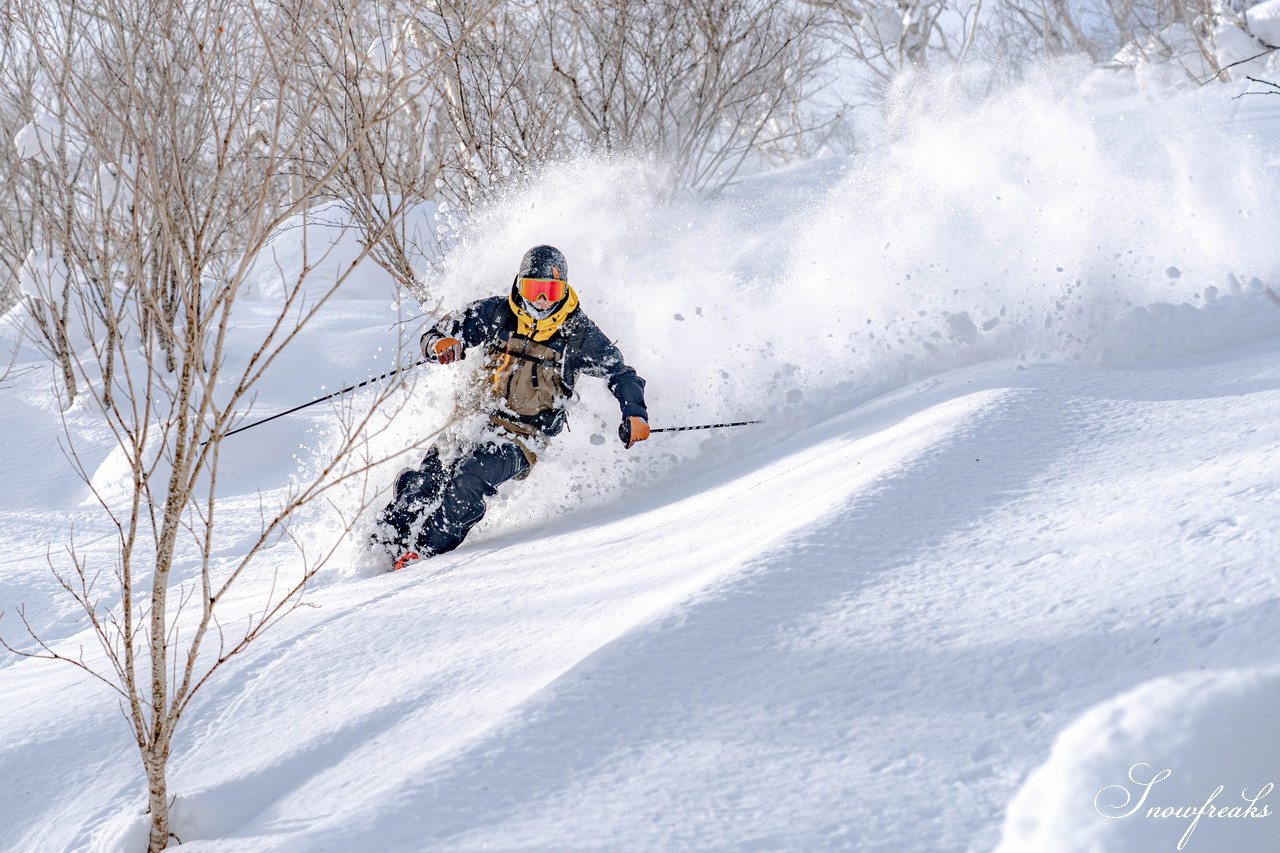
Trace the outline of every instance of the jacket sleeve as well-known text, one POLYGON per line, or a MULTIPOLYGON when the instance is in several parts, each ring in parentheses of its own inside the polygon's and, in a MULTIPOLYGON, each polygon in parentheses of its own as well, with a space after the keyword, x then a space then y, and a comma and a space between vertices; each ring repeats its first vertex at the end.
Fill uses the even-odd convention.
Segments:
POLYGON ((632 367, 626 364, 617 346, 595 326, 594 322, 587 321, 581 349, 582 371, 588 375, 607 379, 609 390, 619 402, 622 418, 637 416, 648 420, 647 409, 644 398, 645 382, 632 367))
POLYGON ((439 340, 450 337, 458 339, 462 343, 465 357, 465 350, 489 340, 496 332, 494 302, 506 300, 500 297, 476 301, 444 316, 422 334, 420 343, 423 353, 429 358, 433 358, 432 346, 439 340))

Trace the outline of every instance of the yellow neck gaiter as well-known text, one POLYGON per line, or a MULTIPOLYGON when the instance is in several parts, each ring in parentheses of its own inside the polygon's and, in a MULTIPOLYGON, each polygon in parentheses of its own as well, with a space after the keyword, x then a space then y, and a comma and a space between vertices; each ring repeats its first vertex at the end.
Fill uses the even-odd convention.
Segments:
POLYGON ((508 296, 509 305, 517 319, 517 333, 538 342, 543 342, 556 333, 565 320, 578 306, 578 299, 572 287, 567 287, 567 297, 563 306, 547 318, 538 320, 524 310, 513 295, 508 296))

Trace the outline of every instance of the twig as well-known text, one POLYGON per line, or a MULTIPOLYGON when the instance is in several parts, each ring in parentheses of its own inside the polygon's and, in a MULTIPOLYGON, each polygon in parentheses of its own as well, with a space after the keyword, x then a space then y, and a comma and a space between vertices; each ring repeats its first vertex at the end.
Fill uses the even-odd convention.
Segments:
POLYGON ((1280 94, 1280 85, 1268 81, 1262 80, 1252 77, 1245 78, 1252 82, 1273 87, 1277 91, 1265 92, 1245 92, 1233 97, 1233 100, 1241 98, 1247 95, 1275 95, 1280 94))
MULTIPOLYGON (((1215 74, 1203 81, 1200 81, 1199 85, 1203 86, 1219 78, 1225 72, 1232 68, 1252 61, 1267 55, 1278 48, 1273 47, 1269 47, 1262 52, 1250 57, 1236 61, 1220 68, 1215 74)), ((1251 80, 1255 78, 1246 78, 1251 80)), ((1254 81, 1258 83, 1263 81, 1254 81)))

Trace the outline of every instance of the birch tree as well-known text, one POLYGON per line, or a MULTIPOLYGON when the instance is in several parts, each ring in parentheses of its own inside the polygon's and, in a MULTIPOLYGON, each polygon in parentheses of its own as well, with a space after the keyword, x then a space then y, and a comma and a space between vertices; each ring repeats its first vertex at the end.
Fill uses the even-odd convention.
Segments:
MULTIPOLYGON (((349 110, 352 82, 343 61, 354 0, 206 1, 196 5, 146 0, 50 0, 11 7, 2 30, 4 56, 29 56, 22 75, 0 67, 5 98, 43 116, 48 150, 24 160, 7 201, 13 216, 32 224, 26 236, 0 241, 5 266, 29 268, 35 254, 52 260, 32 277, 32 303, 84 337, 68 347, 69 390, 79 388, 79 405, 100 413, 130 471, 125 497, 96 495, 115 533, 114 566, 105 576, 72 539, 55 571, 62 588, 81 605, 101 648, 101 657, 70 652, 35 635, 6 646, 20 654, 68 662, 107 685, 119 697, 146 775, 151 852, 170 845, 168 764, 175 733, 194 699, 215 673, 299 604, 308 582, 332 552, 302 555, 297 573, 273 586, 248 620, 229 621, 223 607, 267 547, 288 534, 295 513, 354 473, 348 463, 357 447, 366 447, 371 416, 389 397, 385 390, 349 418, 314 474, 291 486, 277 505, 264 511, 260 533, 231 563, 217 560, 219 523, 217 487, 224 437, 240 423, 261 381, 347 278, 354 263, 323 283, 310 276, 331 246, 306 240, 301 273, 281 283, 282 293, 259 334, 238 329, 237 351, 230 350, 250 271, 284 223, 307 229, 309 206, 341 189, 334 179, 349 157, 401 116, 411 95, 438 71, 434 63, 360 82, 361 109, 349 110), (324 161, 314 161, 317 134, 331 139, 324 161), (195 564, 194 575, 176 577, 175 566, 195 564)), ((386 235, 370 232, 361 258, 386 235)), ((78 464, 76 435, 67 432, 72 461, 78 464)))

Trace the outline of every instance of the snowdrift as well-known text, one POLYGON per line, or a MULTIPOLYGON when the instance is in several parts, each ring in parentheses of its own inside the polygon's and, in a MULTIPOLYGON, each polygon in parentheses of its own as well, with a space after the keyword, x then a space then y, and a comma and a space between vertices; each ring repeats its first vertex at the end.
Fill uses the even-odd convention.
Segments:
POLYGON ((1060 735, 1047 762, 1035 771, 1009 807, 999 853, 1093 850, 1138 853, 1184 849, 1263 851, 1274 845, 1278 797, 1273 795, 1280 765, 1280 746, 1270 734, 1280 696, 1280 670, 1272 667, 1226 672, 1191 672, 1158 679, 1091 708, 1060 735))

